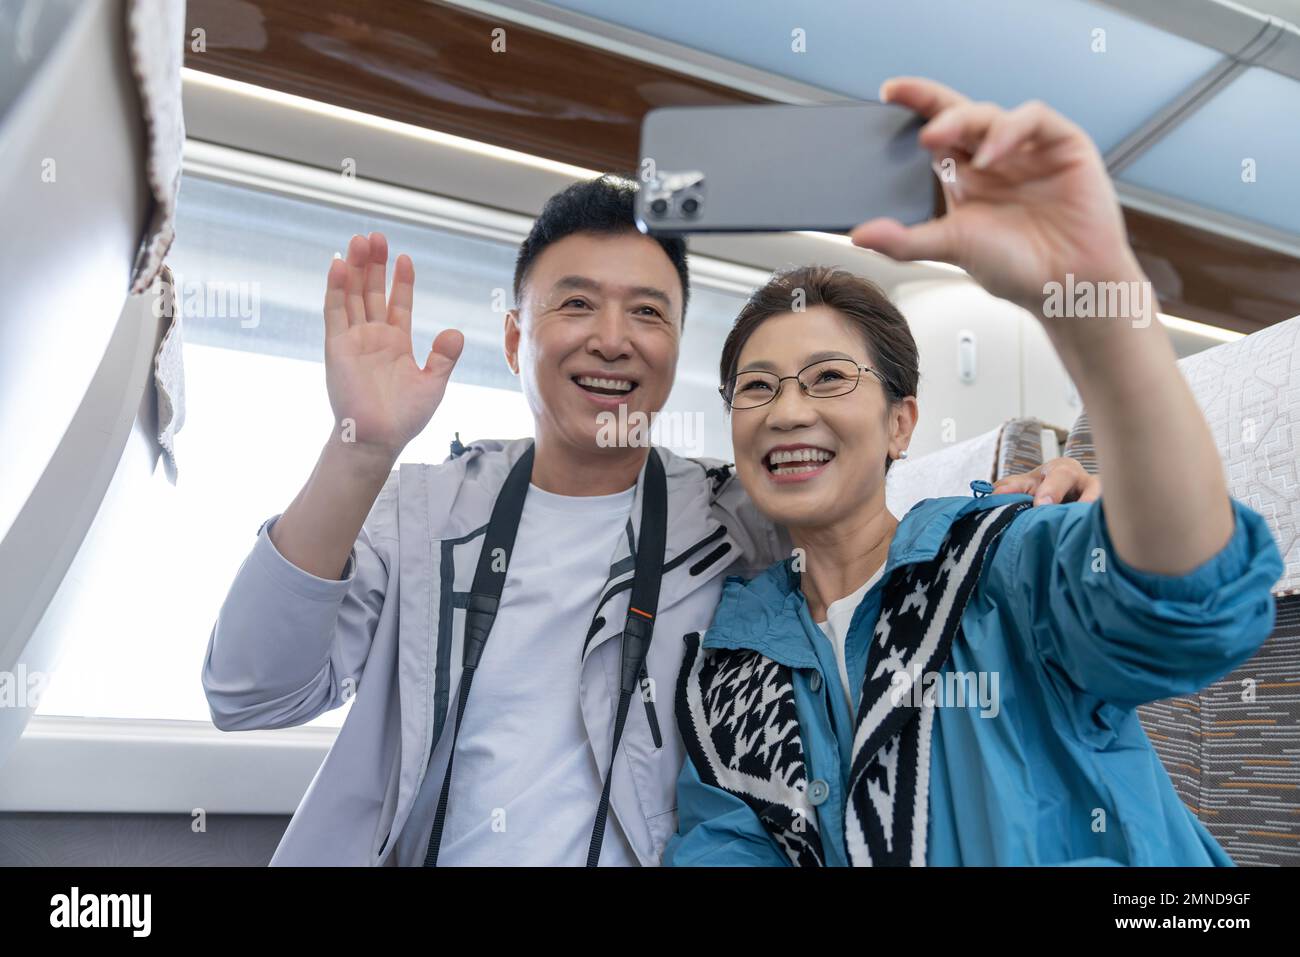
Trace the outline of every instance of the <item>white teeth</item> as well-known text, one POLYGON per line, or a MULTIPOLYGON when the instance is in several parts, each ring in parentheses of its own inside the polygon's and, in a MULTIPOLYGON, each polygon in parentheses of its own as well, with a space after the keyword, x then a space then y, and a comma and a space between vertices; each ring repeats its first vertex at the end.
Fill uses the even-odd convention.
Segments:
MULTIPOLYGON (((797 449, 783 450, 777 450, 770 453, 768 457, 769 466, 780 466, 790 463, 813 462, 819 463, 828 461, 833 457, 833 453, 825 449, 805 447, 797 449)), ((807 469, 785 469, 782 471, 799 471, 807 469)))
POLYGON ((589 376, 577 376, 577 383, 583 386, 592 387, 625 392, 630 391, 634 384, 629 381, 624 380, 601 378, 589 376))

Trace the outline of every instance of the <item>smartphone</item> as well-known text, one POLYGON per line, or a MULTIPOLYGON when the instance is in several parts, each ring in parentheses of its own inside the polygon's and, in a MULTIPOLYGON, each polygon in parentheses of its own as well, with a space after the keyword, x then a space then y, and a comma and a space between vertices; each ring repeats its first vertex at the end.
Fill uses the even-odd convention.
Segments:
POLYGON ((691 233, 808 230, 844 232, 876 216, 889 216, 909 225, 925 221, 942 209, 941 191, 928 152, 918 144, 917 134, 925 120, 909 109, 872 101, 818 106, 769 105, 659 108, 646 113, 642 126, 635 211, 638 228, 646 234, 669 236, 691 233))

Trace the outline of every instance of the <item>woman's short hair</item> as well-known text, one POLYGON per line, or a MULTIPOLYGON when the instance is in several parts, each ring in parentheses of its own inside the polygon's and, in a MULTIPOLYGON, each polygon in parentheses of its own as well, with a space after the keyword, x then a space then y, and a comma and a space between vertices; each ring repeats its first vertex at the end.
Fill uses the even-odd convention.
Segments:
POLYGON ((869 351, 872 365, 880 373, 891 404, 916 393, 919 379, 918 350, 908 324, 897 308, 876 284, 838 267, 809 265, 777 273, 763 286, 754 292, 740 311, 723 347, 720 363, 720 379, 723 386, 735 374, 740 354, 746 341, 762 323, 773 316, 824 304, 835 310, 860 329, 869 351))

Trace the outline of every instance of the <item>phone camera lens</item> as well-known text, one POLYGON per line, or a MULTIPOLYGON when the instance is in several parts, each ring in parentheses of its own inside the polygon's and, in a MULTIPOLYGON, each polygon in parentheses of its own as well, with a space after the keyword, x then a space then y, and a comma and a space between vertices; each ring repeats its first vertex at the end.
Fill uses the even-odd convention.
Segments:
POLYGON ((659 198, 652 201, 650 205, 650 209, 653 214, 658 217, 664 216, 668 209, 668 203, 664 198, 659 198))
POLYGON ((682 201, 680 209, 685 216, 693 216, 697 214, 699 209, 699 200, 694 197, 688 197, 682 201))

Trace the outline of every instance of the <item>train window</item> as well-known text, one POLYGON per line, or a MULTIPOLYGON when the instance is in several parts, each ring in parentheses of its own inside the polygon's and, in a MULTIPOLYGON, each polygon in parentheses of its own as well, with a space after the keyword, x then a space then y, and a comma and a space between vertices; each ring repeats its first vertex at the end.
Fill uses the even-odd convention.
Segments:
MULTIPOLYGON (((411 254, 417 271, 413 328, 416 354, 422 362, 434 334, 449 325, 465 332, 466 349, 435 419, 405 451, 403 462, 442 462, 455 432, 464 440, 532 435, 532 421, 523 395, 503 360, 501 334, 518 240, 493 239, 255 189, 245 185, 186 175, 181 192, 175 245, 170 256, 184 328, 186 422, 177 439, 179 481, 172 487, 160 466, 152 478, 110 495, 85 546, 104 551, 92 580, 65 582, 61 620, 66 633, 62 663, 41 698, 38 715, 209 721, 198 669, 222 600, 262 521, 286 507, 305 480, 333 423, 324 386, 322 303, 328 261, 356 231, 383 230, 393 251, 411 254)), ((730 457, 729 431, 716 390, 716 356, 746 293, 742 283, 695 281, 676 384, 666 412, 684 410, 658 438, 686 454, 730 457)), ((315 725, 339 726, 348 706, 316 718, 315 725)))

